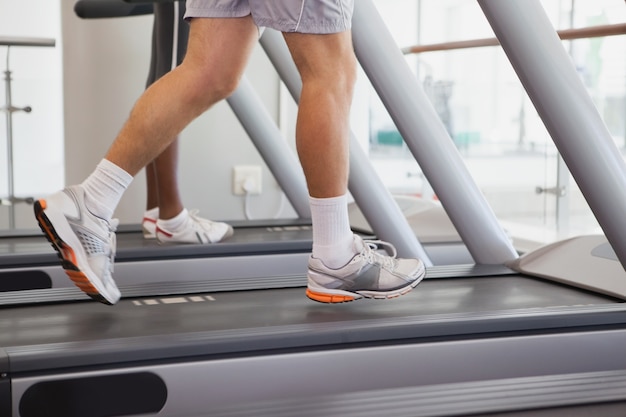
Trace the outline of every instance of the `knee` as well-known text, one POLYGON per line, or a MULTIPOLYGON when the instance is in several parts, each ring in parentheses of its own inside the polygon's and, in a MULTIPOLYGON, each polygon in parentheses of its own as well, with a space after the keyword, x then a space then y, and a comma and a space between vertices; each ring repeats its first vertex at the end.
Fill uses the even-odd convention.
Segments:
POLYGON ((240 82, 240 75, 227 71, 221 71, 211 74, 207 74, 201 81, 201 86, 204 91, 209 91, 216 99, 218 101, 226 98, 233 94, 240 82))
POLYGON ((331 81, 337 89, 351 95, 355 86, 357 75, 357 69, 356 58, 351 54, 343 59, 338 68, 338 70, 327 76, 331 78, 335 81, 331 81))
POLYGON ((231 95, 236 89, 239 83, 240 78, 231 74, 224 74, 220 75, 214 74, 202 77, 199 81, 197 91, 199 96, 212 103, 225 99, 231 95))
POLYGON ((240 76, 225 70, 221 69, 201 70, 193 71, 193 75, 189 79, 193 81, 190 84, 190 88, 192 100, 200 106, 207 108, 211 106, 215 103, 228 97, 236 90, 240 80, 240 76))
POLYGON ((355 82, 355 77, 349 72, 337 73, 327 77, 320 77, 316 80, 312 80, 307 84, 303 84, 303 90, 306 89, 314 94, 316 94, 318 98, 325 97, 326 99, 338 104, 345 106, 350 106, 352 102, 353 98, 355 82))
POLYGON ((354 55, 350 55, 346 62, 343 66, 343 73, 341 81, 340 81, 348 93, 352 95, 357 78, 357 66, 356 59, 354 55))
POLYGON ((326 90, 333 94, 349 97, 352 96, 357 77, 357 68, 356 59, 353 54, 349 54, 336 61, 331 65, 324 66, 321 68, 318 67, 313 70, 308 72, 305 70, 302 74, 303 86, 316 86, 326 90))

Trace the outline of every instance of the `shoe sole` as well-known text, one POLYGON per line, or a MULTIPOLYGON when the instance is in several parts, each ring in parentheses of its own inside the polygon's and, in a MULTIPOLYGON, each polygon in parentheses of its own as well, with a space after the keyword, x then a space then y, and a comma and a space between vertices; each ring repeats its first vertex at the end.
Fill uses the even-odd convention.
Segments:
POLYGON ((78 288, 91 298, 101 303, 109 305, 116 304, 102 295, 87 276, 78 266, 77 256, 73 248, 69 245, 59 236, 51 222, 45 213, 47 203, 43 199, 35 202, 34 205, 35 216, 41 229, 45 236, 57 253, 62 262, 62 267, 68 276, 78 288))
POLYGON ((344 290, 328 290, 320 288, 311 289, 309 286, 306 291, 306 296, 310 299, 317 302, 329 304, 334 304, 350 302, 365 298, 378 300, 391 299, 407 294, 421 282, 425 275, 425 270, 423 267, 417 278, 406 286, 392 291, 371 291, 365 290, 352 292, 344 290))

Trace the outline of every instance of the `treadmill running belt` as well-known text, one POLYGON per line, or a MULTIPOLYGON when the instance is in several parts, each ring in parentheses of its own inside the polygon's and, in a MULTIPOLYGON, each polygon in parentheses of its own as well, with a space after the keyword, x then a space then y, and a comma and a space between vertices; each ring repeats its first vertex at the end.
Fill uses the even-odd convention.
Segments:
MULTIPOLYGON (((156 383, 142 386, 142 398, 151 398, 165 383, 168 398, 158 416, 190 416, 240 402, 345 393, 416 385, 427 385, 561 374, 571 372, 605 372, 626 368, 623 347, 626 343, 626 305, 610 298, 517 274, 486 277, 426 279, 415 291, 392 301, 365 300, 339 305, 326 305, 307 300, 303 288, 205 293, 173 296, 126 299, 111 307, 93 301, 0 307, 0 373, 11 381, 11 390, 0 390, 12 399, 0 398, 12 410, 35 389, 62 387, 83 382, 105 387, 109 377, 132 378, 149 374, 156 383)), ((71 389, 58 393, 71 397, 71 389)))

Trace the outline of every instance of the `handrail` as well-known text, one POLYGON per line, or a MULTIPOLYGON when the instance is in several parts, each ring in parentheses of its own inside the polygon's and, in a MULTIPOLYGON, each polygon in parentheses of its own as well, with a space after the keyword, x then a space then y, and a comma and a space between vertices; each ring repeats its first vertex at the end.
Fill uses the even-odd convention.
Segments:
POLYGON ((14 37, 0 36, 0 46, 25 46, 48 47, 55 47, 55 39, 47 38, 38 38, 14 37))
MULTIPOLYGON (((402 53, 407 54, 462 49, 491 46, 496 46, 501 45, 496 37, 492 38, 485 38, 462 41, 457 41, 426 45, 418 45, 402 48, 402 53)), ((613 24, 611 25, 601 25, 582 28, 558 30, 557 33, 561 40, 569 40, 585 38, 620 35, 626 34, 626 24, 613 24)))

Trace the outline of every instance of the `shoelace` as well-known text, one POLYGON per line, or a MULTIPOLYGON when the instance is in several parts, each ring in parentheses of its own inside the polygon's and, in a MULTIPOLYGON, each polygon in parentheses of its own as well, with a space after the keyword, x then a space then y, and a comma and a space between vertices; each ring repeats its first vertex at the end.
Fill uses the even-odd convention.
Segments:
POLYGON ((394 245, 388 242, 377 240, 363 240, 364 246, 360 254, 369 264, 379 263, 383 267, 393 269, 396 265, 396 261, 397 251, 394 245), (388 256, 377 253, 376 250, 385 247, 390 248, 393 254, 388 256))
POLYGON ((195 209, 193 209, 188 211, 189 215, 189 217, 193 222, 203 226, 205 225, 209 227, 209 228, 213 226, 215 222, 212 221, 207 219, 202 218, 198 216, 199 210, 195 209))

